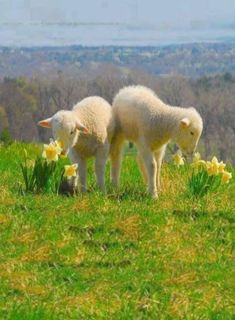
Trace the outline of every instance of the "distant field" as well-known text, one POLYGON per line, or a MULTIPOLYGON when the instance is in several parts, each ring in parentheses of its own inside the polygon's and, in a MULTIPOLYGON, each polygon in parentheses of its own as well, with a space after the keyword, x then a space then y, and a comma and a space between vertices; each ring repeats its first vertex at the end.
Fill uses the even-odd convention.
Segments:
MULTIPOLYGON (((89 192, 85 195, 70 197, 50 195, 20 195, 18 186, 22 181, 19 164, 22 159, 24 146, 33 159, 40 149, 33 145, 13 144, 8 147, 0 147, 0 282, 0 319, 38 320, 47 319, 184 319, 234 319, 234 310, 232 304, 234 295, 232 265, 235 212, 235 179, 217 193, 213 193, 198 201, 189 198, 185 192, 186 180, 189 173, 188 167, 178 169, 169 163, 163 166, 162 181, 163 189, 159 199, 155 201, 147 196, 133 155, 126 156, 123 166, 120 192, 114 192, 109 181, 107 195, 103 196, 96 190, 91 164, 89 168, 89 192)), ((107 181, 109 176, 107 167, 107 181)))

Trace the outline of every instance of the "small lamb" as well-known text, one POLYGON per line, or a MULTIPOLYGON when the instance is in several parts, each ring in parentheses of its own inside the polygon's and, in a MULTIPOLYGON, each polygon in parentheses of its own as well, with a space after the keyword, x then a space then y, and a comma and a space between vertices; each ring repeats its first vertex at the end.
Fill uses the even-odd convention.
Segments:
POLYGON ((148 191, 154 198, 158 197, 157 189, 160 189, 160 174, 161 166, 167 144, 172 140, 179 146, 184 153, 192 155, 195 150, 202 132, 203 126, 202 119, 198 112, 193 108, 172 107, 162 102, 152 90, 142 86, 131 86, 121 89, 114 99, 113 104, 114 119, 116 123, 116 127, 112 142, 111 151, 112 173, 112 180, 115 186, 119 185, 120 170, 121 164, 121 151, 124 140, 128 140, 136 143, 138 150, 138 160, 144 179, 148 181, 148 191))
POLYGON ((72 110, 62 110, 55 113, 52 117, 38 122, 38 125, 43 127, 52 128, 53 138, 62 142, 63 154, 68 154, 69 158, 72 163, 78 163, 78 170, 81 186, 81 191, 85 193, 86 189, 87 159, 91 157, 95 157, 95 170, 97 179, 97 183, 100 189, 105 193, 105 166, 109 154, 111 141, 114 130, 114 124, 112 112, 112 108, 109 103, 102 98, 94 96, 86 98, 75 105, 72 110))

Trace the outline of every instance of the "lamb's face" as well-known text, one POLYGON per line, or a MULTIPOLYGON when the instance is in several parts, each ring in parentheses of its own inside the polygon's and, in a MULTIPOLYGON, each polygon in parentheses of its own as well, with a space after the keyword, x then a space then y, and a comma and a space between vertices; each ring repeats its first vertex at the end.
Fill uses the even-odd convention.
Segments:
POLYGON ((69 150, 69 149, 73 147, 76 143, 79 134, 77 129, 75 120, 71 117, 70 113, 65 111, 60 111, 53 116, 51 121, 52 127, 53 138, 61 142, 63 151, 61 152, 66 156, 69 150))
POLYGON ((183 118, 180 122, 177 136, 175 141, 182 151, 184 153, 188 155, 192 155, 195 151, 202 132, 203 127, 202 120, 198 113, 193 116, 194 117, 183 118))
POLYGON ((79 132, 80 131, 85 132, 83 133, 88 133, 88 132, 87 128, 76 118, 75 120, 73 112, 71 111, 67 111, 61 110, 54 115, 50 118, 40 121, 39 121, 38 125, 48 128, 52 128, 53 136, 54 139, 60 141, 63 149, 62 154, 67 155, 69 149, 73 147, 76 143, 78 138, 79 132))

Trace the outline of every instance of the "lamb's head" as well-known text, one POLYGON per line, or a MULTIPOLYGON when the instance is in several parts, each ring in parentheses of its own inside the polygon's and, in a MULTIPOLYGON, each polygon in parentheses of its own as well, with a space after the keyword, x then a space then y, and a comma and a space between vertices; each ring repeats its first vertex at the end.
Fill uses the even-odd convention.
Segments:
POLYGON ((76 143, 78 138, 79 132, 80 131, 86 133, 88 132, 87 128, 83 125, 77 117, 75 118, 73 113, 70 111, 61 110, 54 114, 52 117, 38 122, 38 125, 47 128, 52 128, 53 138, 61 142, 62 148, 63 149, 62 154, 67 154, 70 148, 72 148, 76 143))
POLYGON ((179 122, 176 134, 174 139, 177 144, 183 152, 184 153, 188 155, 192 155, 195 151, 203 129, 203 124, 202 119, 198 112, 193 108, 189 108, 185 110, 185 117, 181 118, 179 122))

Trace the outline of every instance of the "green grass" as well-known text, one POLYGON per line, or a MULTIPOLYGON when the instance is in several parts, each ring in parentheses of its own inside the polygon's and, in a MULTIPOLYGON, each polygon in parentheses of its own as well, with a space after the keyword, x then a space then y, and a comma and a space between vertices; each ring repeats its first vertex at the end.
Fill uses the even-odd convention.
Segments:
POLYGON ((70 197, 50 195, 20 195, 19 185, 22 181, 19 164, 23 157, 24 146, 33 159, 39 152, 39 148, 33 145, 13 144, 6 148, 0 147, 0 284, 0 319, 38 320, 49 319, 211 319, 216 320, 232 319, 234 314, 232 306, 233 295, 232 278, 233 231, 235 216, 235 179, 216 193, 211 193, 198 200, 189 199, 185 190, 187 177, 190 171, 187 167, 178 169, 172 165, 164 164, 162 174, 162 193, 156 202, 147 195, 133 155, 126 156, 123 164, 121 188, 117 193, 111 187, 107 168, 108 193, 106 197, 99 193, 95 187, 95 183, 91 162, 89 166, 89 183, 90 191, 85 195, 70 197))

